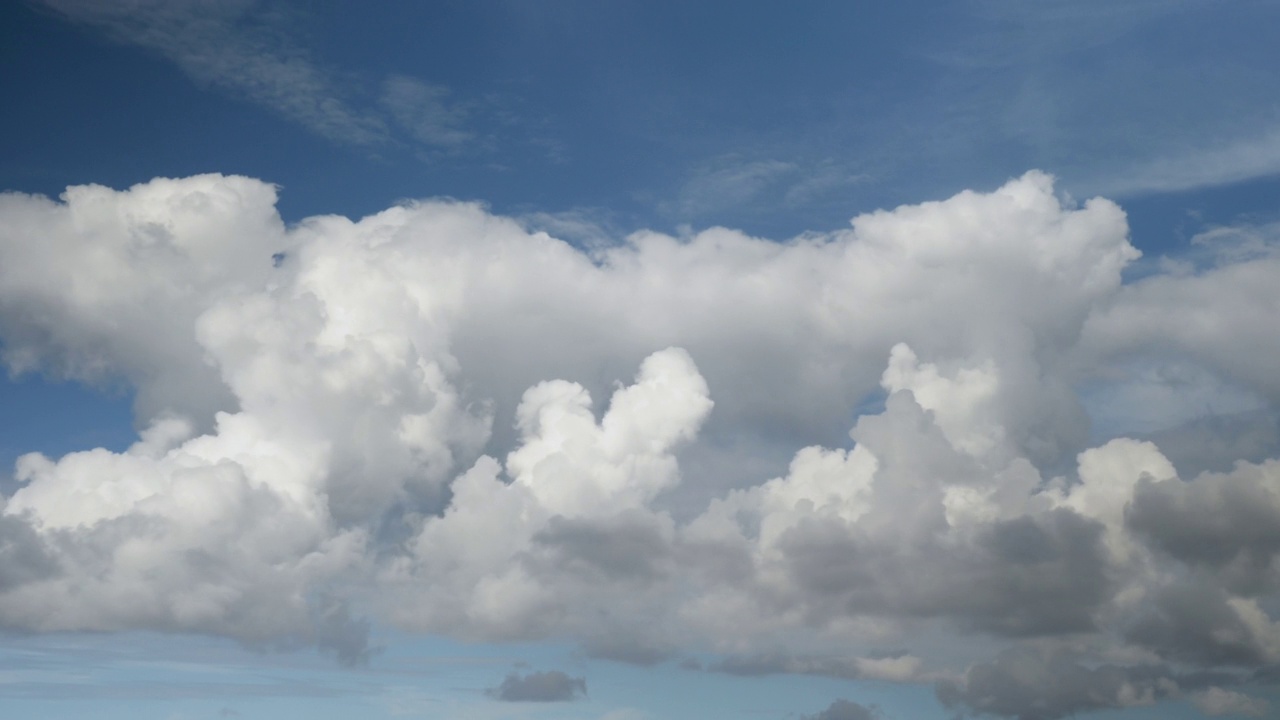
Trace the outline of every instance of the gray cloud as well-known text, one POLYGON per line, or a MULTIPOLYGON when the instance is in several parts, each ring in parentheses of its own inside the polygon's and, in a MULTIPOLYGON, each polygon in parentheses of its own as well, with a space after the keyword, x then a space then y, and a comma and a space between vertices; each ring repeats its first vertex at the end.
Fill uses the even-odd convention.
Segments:
POLYGON ((1280 551, 1280 497, 1275 493, 1276 478, 1280 476, 1280 465, 1271 462, 1260 465, 1244 465, 1227 474, 1206 474, 1189 483, 1165 483, 1139 482, 1126 516, 1127 524, 1149 539, 1152 545, 1191 566, 1215 571, 1233 591, 1254 595, 1273 585, 1276 580, 1272 567, 1274 558, 1280 551))
POLYGON ((832 704, 822 711, 815 714, 802 716, 802 720, 875 720, 878 714, 871 709, 855 702, 844 699, 837 699, 832 704))
POLYGON ((583 649, 588 657, 641 666, 653 666, 671 659, 675 653, 670 647, 659 647, 638 637, 597 635, 588 637, 583 643, 583 649))
POLYGON ((664 528, 650 517, 637 513, 625 513, 615 517, 598 520, 586 520, 552 517, 545 528, 534 535, 535 551, 529 562, 536 564, 550 563, 557 572, 573 574, 586 580, 607 581, 636 581, 646 583, 656 581, 670 561, 671 539, 663 534, 664 528))
POLYGON ((707 667, 709 671, 748 677, 782 674, 796 674, 817 675, 849 679, 855 679, 861 677, 855 658, 839 657, 798 657, 778 652, 745 656, 731 656, 715 662, 707 667))
POLYGON ((1152 649, 1168 658, 1205 665, 1260 666, 1280 659, 1273 638, 1255 622, 1229 594, 1212 583, 1193 575, 1158 589, 1125 633, 1131 641, 1152 649))
POLYGON ((0 593, 25 584, 48 578, 58 572, 56 559, 36 532, 22 516, 0 516, 0 593))
POLYGON ((1280 418, 1269 407, 1257 410, 1205 417, 1152 434, 1149 439, 1154 442, 1176 467, 1181 477, 1194 478, 1207 471, 1228 472, 1238 460, 1256 463, 1263 461, 1280 449, 1280 418))
POLYGON ((323 651, 330 651, 334 653, 341 664, 348 667, 366 665, 377 649, 370 647, 370 634, 373 624, 366 618, 352 618, 348 604, 331 601, 314 611, 315 622, 316 644, 323 651))
POLYGON ((832 613, 859 612, 874 614, 950 618, 960 626, 1011 636, 1051 634, 1094 629, 1093 613, 1109 599, 1111 582, 1101 541, 1102 526, 1069 510, 1062 509, 991 523, 965 542, 943 541, 923 531, 916 537, 860 537, 841 523, 811 519, 787 531, 780 540, 779 550, 785 555, 788 572, 815 607, 832 613))
POLYGON ((793 655, 778 651, 748 655, 731 655, 714 662, 705 668, 709 671, 749 677, 782 674, 794 674, 813 675, 847 679, 887 680, 897 682, 911 682, 919 679, 921 660, 905 652, 871 653, 867 657, 839 656, 793 655))
POLYGON ((1192 701, 1197 708, 1206 715, 1212 717, 1227 716, 1250 717, 1265 717, 1270 709, 1270 704, 1267 700, 1242 693, 1217 687, 1212 687, 1193 696, 1192 701))
POLYGON ((937 697, 947 708, 1028 720, 1050 720, 1096 710, 1151 703, 1179 690, 1167 671, 1155 666, 1128 667, 1106 664, 1095 666, 1083 664, 1069 653, 1019 647, 1002 652, 994 661, 971 665, 962 682, 944 681, 937 685, 937 697))
POLYGON ((506 676, 498 686, 486 691, 489 696, 505 702, 565 702, 575 700, 587 694, 585 677, 572 677, 561 671, 546 671, 544 672, 533 672, 523 675, 514 672, 506 676))

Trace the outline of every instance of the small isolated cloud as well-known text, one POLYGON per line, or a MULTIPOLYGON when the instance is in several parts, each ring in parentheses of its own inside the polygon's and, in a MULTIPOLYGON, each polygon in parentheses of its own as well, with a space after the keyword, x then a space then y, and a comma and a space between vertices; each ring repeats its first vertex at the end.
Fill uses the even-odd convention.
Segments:
POLYGON ((802 716, 802 720, 874 720, 878 714, 873 709, 845 699, 838 699, 822 711, 815 714, 802 716))
POLYGON ((1208 716, 1214 717, 1227 716, 1258 717, 1265 717, 1270 709, 1270 704, 1267 700, 1250 696, 1239 692, 1228 690, 1215 686, 1193 696, 1192 701, 1196 708, 1208 716))
POLYGON ((491 698, 506 702, 566 702, 575 700, 587 694, 586 680, 582 677, 572 677, 561 671, 548 671, 544 672, 534 672, 524 675, 514 672, 506 676, 499 685, 486 691, 491 698))

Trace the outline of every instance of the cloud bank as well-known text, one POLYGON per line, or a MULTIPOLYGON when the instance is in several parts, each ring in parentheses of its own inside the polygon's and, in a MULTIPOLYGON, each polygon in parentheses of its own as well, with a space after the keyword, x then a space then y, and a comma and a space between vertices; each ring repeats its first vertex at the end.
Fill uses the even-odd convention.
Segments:
POLYGON ((287 227, 275 212, 276 188, 255 179, 214 175, 157 180, 122 191, 74 186, 58 200, 11 193, 0 196, 0 336, 8 369, 136 388, 139 441, 122 453, 92 448, 57 458, 23 455, 0 517, 0 627, 24 631, 149 629, 227 635, 255 648, 323 647, 350 664, 367 659, 369 621, 477 640, 573 639, 594 655, 649 663, 694 652, 721 656, 713 671, 805 673, 936 684, 940 700, 957 709, 1033 720, 1194 695, 1203 708, 1260 708, 1231 687, 1280 663, 1276 557, 1280 547, 1280 461, 1221 458, 1223 422, 1181 426, 1181 455, 1140 437, 1095 438, 1089 417, 1110 414, 1145 429, 1180 424, 1161 403, 1126 405, 1126 398, 1230 393, 1250 400, 1261 423, 1280 399, 1280 344, 1269 330, 1280 304, 1280 261, 1269 249, 1123 284, 1122 271, 1140 255, 1128 242, 1124 211, 1104 198, 1069 204, 1055 195, 1051 177, 1034 171, 998 189, 858 216, 847 229, 775 242, 716 227, 682 239, 648 231, 584 251, 470 203, 428 202, 401 205, 358 221, 324 215, 287 227), (1192 475, 1185 446, 1217 453, 1192 475))

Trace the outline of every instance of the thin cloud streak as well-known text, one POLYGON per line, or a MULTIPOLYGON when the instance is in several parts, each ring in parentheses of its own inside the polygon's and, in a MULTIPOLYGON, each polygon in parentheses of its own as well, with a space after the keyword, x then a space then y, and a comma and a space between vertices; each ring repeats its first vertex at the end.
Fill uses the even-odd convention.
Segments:
POLYGON ((1178 192, 1216 187, 1280 175, 1280 129, 1271 129, 1255 135, 1234 138, 1211 147, 1204 147, 1139 164, 1128 170, 1119 172, 1117 177, 1098 180, 1087 185, 1096 191, 1106 195, 1126 197, 1168 192, 1178 192))
POLYGON ((208 83, 262 105, 330 140, 362 146, 378 145, 389 140, 384 119, 351 107, 331 77, 302 49, 292 45, 287 35, 267 25, 257 16, 255 0, 218 0, 214 2, 143 0, 123 4, 95 2, 91 0, 39 0, 68 20, 98 29, 116 41, 145 48, 171 60, 196 81, 208 83))
MULTIPOLYGON (((156 53, 180 67, 190 78, 261 106, 334 143, 373 149, 400 144, 453 153, 484 148, 470 126, 480 106, 456 101, 448 87, 400 74, 382 79, 379 92, 367 98, 358 91, 359 81, 327 66, 294 41, 285 21, 267 14, 257 0, 217 0, 213 2, 144 0, 122 4, 94 2, 90 0, 37 0, 67 20, 95 29, 117 42, 137 46, 156 53)), ((420 158, 430 161, 432 156, 420 152, 420 158)))

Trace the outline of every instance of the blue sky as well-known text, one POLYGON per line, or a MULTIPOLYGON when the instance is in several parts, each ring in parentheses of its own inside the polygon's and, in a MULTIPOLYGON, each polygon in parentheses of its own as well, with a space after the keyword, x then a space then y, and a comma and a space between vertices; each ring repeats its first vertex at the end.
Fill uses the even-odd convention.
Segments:
POLYGON ((649 719, 727 717, 857 720, 982 715, 1036 719, 1262 716, 1280 706, 1280 463, 1280 354, 1272 325, 1280 300, 1280 83, 1274 37, 1280 5, 1265 1, 778 3, 605 2, 445 2, 387 5, 259 0, 97 2, 46 0, 0 6, 0 358, 8 373, 0 389, 0 695, 18 717, 383 717, 649 719), (504 698, 504 679, 548 694, 548 703, 504 698))

